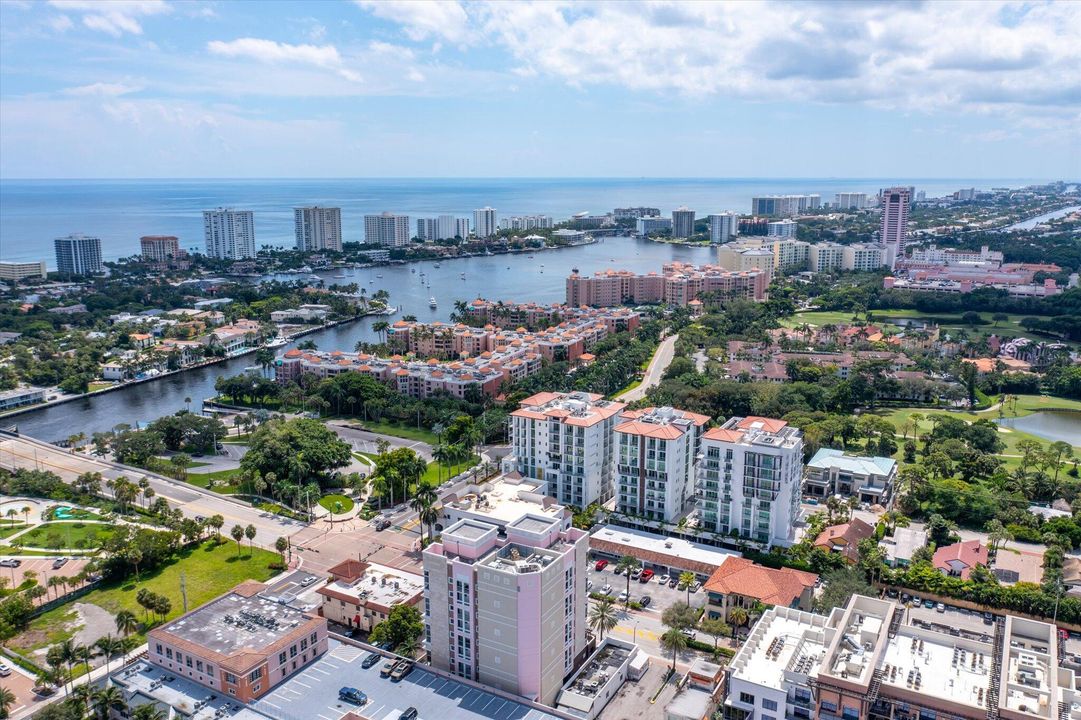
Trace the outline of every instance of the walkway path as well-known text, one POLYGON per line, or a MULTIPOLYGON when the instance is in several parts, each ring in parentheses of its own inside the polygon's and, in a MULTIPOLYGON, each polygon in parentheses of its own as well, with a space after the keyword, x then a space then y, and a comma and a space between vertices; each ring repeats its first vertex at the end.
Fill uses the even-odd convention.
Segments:
POLYGON ((654 386, 658 385, 664 372, 674 358, 674 347, 679 335, 677 334, 664 339, 659 345, 653 356, 640 384, 615 398, 622 402, 630 402, 644 398, 647 391, 654 386))

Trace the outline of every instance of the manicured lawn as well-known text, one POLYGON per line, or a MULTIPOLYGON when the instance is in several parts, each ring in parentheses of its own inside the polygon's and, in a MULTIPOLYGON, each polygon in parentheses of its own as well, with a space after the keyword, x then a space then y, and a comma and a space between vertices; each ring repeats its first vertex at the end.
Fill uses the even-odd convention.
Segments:
POLYGON ((89 549, 100 547, 114 532, 113 525, 103 523, 60 522, 44 523, 16 539, 19 543, 28 546, 61 549, 89 549))
MULTIPOLYGON (((280 560, 278 554, 259 549, 250 550, 245 545, 238 559, 236 543, 230 540, 219 545, 209 542, 183 550, 172 563, 150 574, 144 574, 137 583, 132 577, 126 581, 99 588, 80 598, 79 602, 95 604, 114 614, 124 609, 134 612, 141 621, 145 613, 135 600, 137 591, 144 587, 155 593, 168 597, 173 606, 167 620, 183 613, 183 602, 180 592, 180 575, 184 573, 189 610, 198 607, 247 579, 265 581, 277 573, 268 566, 280 560)), ((44 627, 60 627, 63 620, 73 610, 66 604, 44 614, 34 622, 44 627)))
POLYGON ((232 469, 203 473, 189 472, 187 476, 187 482, 199 487, 211 489, 216 492, 224 494, 233 494, 241 492, 241 488, 231 481, 241 471, 238 469, 232 469), (210 488, 211 481, 216 483, 213 488, 210 488), (222 481, 227 481, 223 484, 222 485, 222 481))
POLYGON ((366 420, 355 422, 356 427, 375 433, 406 439, 418 441, 433 445, 439 443, 436 435, 427 429, 419 429, 414 425, 401 426, 387 422, 366 420))
POLYGON ((112 382, 92 382, 88 384, 88 392, 93 392, 107 388, 112 387, 116 384, 112 382))
POLYGON ((464 471, 469 469, 480 463, 481 459, 476 455, 472 455, 470 459, 455 465, 450 466, 449 475, 447 466, 434 461, 428 463, 428 466, 420 481, 430 485, 435 485, 451 476, 455 473, 464 471))
POLYGON ((639 378, 632 381, 627 385, 612 396, 614 399, 618 399, 619 397, 636 388, 641 385, 642 379, 639 378))
POLYGON ((340 514, 348 512, 352 510, 354 506, 354 501, 346 496, 337 494, 323 496, 318 503, 324 508, 334 514, 340 514))
POLYGON ((21 522, 15 524, 11 524, 6 521, 2 524, 0 524, 0 539, 8 537, 27 528, 29 526, 21 522))

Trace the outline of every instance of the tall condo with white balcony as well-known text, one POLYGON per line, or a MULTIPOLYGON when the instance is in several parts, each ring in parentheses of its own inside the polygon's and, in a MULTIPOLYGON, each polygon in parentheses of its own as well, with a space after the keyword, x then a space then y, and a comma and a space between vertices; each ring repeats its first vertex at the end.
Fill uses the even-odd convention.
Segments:
POLYGON ((203 212, 205 243, 207 256, 219 259, 242 259, 256 256, 256 249, 253 212, 249 210, 236 210, 228 208, 220 208, 203 212))

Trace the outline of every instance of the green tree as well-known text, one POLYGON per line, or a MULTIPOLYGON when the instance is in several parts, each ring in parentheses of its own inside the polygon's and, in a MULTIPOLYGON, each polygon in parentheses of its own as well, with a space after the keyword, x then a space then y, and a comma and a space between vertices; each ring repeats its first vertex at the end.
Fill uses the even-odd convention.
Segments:
POLYGON ((749 615, 745 609, 741 607, 735 607, 728 611, 728 618, 733 629, 733 637, 735 637, 735 632, 749 622, 749 615))
POLYGON ((677 655, 688 647, 689 641, 688 637, 678 629, 672 627, 661 636, 660 641, 661 646, 672 653, 672 669, 674 672, 677 655))
POLYGON ((614 604, 611 598, 605 597, 593 603, 589 616, 589 627, 599 634, 601 639, 617 625, 618 621, 614 604))
POLYGON ((418 609, 411 605, 400 604, 392 607, 385 620, 377 625, 372 631, 368 640, 373 644, 379 644, 388 643, 393 647, 397 648, 414 641, 424 633, 424 625, 423 620, 418 609))
POLYGON ((624 575, 626 579, 626 592, 625 607, 629 609, 630 595, 629 589, 630 585, 631 575, 634 570, 641 567, 640 561, 632 555, 623 555, 618 561, 616 567, 616 572, 624 575))
POLYGON ((698 612, 687 604, 680 602, 675 602, 665 609, 662 614, 662 622, 664 625, 678 629, 688 629, 695 626, 698 620, 698 612))
POLYGON ((249 541, 250 556, 253 556, 253 542, 256 536, 257 532, 256 527, 252 524, 248 524, 244 529, 244 534, 245 538, 249 541))
POLYGON ((284 566, 286 562, 285 554, 290 546, 289 540, 285 537, 279 537, 275 542, 275 547, 281 558, 282 565, 284 566))
POLYGON ((702 632, 714 638, 714 649, 716 650, 719 638, 729 634, 731 630, 730 626, 721 618, 703 618, 698 625, 698 629, 702 632))
POLYGON ((872 586, 867 582, 864 572, 858 568, 850 566, 830 571, 823 576, 825 589, 815 603, 821 612, 827 613, 836 607, 845 607, 852 595, 857 594, 874 596, 875 592, 872 586))
POLYGON ((241 542, 245 536, 245 530, 243 526, 239 524, 235 524, 231 531, 231 536, 237 542, 238 553, 237 557, 240 558, 241 542))
POLYGON ((120 610, 117 614, 114 619, 117 631, 125 637, 138 629, 138 622, 134 614, 127 610, 120 610))
POLYGON ((678 584, 686 589, 687 597, 687 604, 690 605, 690 589, 696 580, 694 573, 685 571, 680 573, 678 584))

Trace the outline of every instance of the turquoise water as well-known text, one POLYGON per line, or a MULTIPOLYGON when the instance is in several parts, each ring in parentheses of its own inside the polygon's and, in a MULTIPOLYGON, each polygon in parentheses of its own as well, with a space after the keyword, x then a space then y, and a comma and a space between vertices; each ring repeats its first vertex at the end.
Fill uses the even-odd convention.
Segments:
POLYGON ((549 214, 561 220, 581 211, 600 214, 622 206, 653 206, 666 213, 684 204, 702 214, 727 210, 749 213, 752 195, 818 193, 827 202, 839 191, 874 192, 893 184, 914 185, 932 198, 963 187, 1022 186, 1039 181, 1024 179, 814 178, 800 179, 737 178, 721 179, 580 178, 440 179, 96 180, 0 180, 0 259, 14 261, 45 259, 54 267, 53 238, 77 232, 101 237, 104 259, 115 259, 139 253, 138 237, 150 234, 176 234, 185 248, 199 251, 203 246, 202 210, 222 206, 254 210, 258 245, 294 245, 293 206, 316 204, 341 207, 344 240, 361 241, 363 233, 363 215, 388 210, 416 217, 429 217, 444 213, 471 218, 474 208, 494 206, 501 217, 519 214, 549 214))

